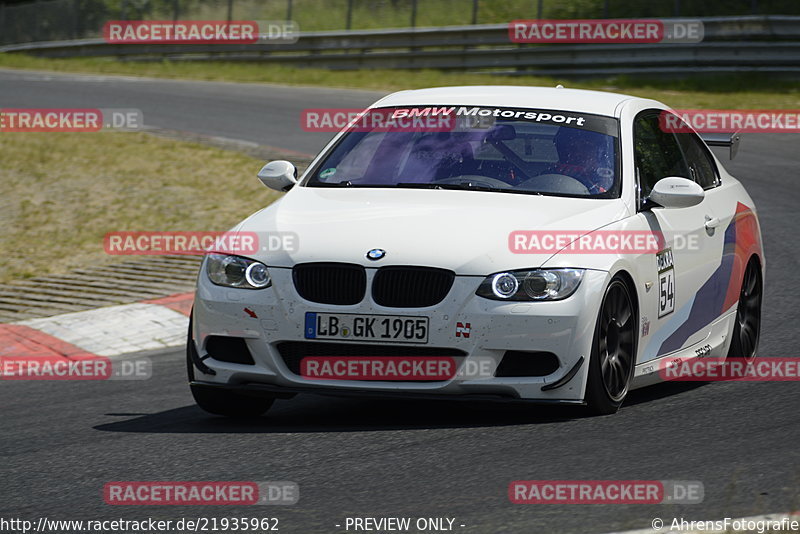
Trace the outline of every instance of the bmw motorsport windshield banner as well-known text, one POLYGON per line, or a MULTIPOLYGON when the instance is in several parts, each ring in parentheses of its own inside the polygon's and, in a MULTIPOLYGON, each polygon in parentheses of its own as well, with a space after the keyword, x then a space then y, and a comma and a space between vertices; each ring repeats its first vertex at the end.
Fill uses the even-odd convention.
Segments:
POLYGON ((566 126, 578 128, 614 136, 618 135, 617 122, 614 118, 591 114, 569 111, 545 109, 493 107, 469 106, 434 106, 432 107, 419 107, 395 108, 391 115, 391 119, 406 119, 436 117, 455 117, 456 129, 490 128, 497 120, 513 120, 530 122, 555 126, 566 126))
POLYGON ((570 111, 545 109, 468 106, 436 106, 358 109, 360 108, 310 108, 303 111, 300 118, 301 129, 310 132, 337 132, 343 130, 354 132, 435 132, 460 131, 491 128, 497 121, 520 121, 553 126, 566 126, 606 134, 616 137, 618 133, 617 120, 611 117, 570 111))

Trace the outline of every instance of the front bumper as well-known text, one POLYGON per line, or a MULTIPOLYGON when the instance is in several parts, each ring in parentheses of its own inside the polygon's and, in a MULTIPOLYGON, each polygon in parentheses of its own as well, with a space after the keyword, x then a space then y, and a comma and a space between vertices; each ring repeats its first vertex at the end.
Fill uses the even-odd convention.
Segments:
MULTIPOLYGON (((262 290, 233 289, 213 285, 201 270, 193 313, 193 336, 199 357, 215 374, 205 374, 195 369, 195 384, 271 393, 316 392, 326 394, 424 397, 437 396, 533 400, 540 402, 579 403, 583 401, 591 345, 599 307, 609 274, 605 271, 587 270, 577 292, 564 301, 544 302, 504 302, 485 299, 474 295, 483 277, 457 276, 447 297, 439 304, 426 308, 387 308, 374 303, 368 294, 361 303, 350 306, 323 305, 303 300, 295 290, 290 269, 270 268, 273 286, 262 290), (352 314, 417 316, 430 318, 428 342, 422 347, 460 350, 465 356, 458 359, 460 365, 479 361, 488 373, 439 381, 383 381, 307 379, 291 370, 278 349, 281 342, 313 342, 304 338, 305 312, 352 314), (546 376, 493 376, 507 351, 554 353, 558 361, 557 369, 546 376), (209 336, 225 336, 243 338, 254 361, 253 365, 222 361, 209 357, 205 346, 209 336), (468 324, 470 330, 465 334, 463 326, 468 324)), ((342 339, 346 343, 376 344, 342 339)), ((368 270, 368 284, 375 270, 368 270)), ((327 340, 313 343, 335 343, 327 340)))

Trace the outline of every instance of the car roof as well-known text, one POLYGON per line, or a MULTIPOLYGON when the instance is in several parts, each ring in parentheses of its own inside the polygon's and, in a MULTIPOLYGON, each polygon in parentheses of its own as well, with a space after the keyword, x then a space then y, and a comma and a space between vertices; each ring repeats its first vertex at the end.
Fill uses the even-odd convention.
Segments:
POLYGON ((633 96, 607 92, 575 89, 526 86, 459 86, 457 87, 444 87, 402 91, 391 94, 376 102, 372 107, 461 105, 561 110, 611 116, 615 116, 617 108, 622 102, 638 98, 633 96))

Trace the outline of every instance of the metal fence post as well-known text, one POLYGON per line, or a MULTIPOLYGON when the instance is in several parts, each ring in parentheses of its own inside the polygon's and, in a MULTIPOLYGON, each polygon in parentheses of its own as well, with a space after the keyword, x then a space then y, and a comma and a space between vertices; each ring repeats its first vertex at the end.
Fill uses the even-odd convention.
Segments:
POLYGON ((417 12, 418 3, 417 0, 412 0, 411 9, 411 22, 410 24, 412 28, 416 26, 417 12))
POLYGON ((537 5, 537 19, 542 19, 543 13, 543 0, 538 0, 537 5))
POLYGON ((479 0, 473 0, 472 19, 472 23, 473 25, 477 24, 478 18, 478 6, 479 0))
POLYGON ((227 21, 229 22, 233 20, 233 0, 228 0, 227 5, 227 21))
POLYGON ((287 0, 287 11, 286 20, 291 22, 292 18, 293 4, 292 0, 287 0))
POLYGON ((179 1, 181 0, 173 0, 173 20, 175 21, 179 20, 180 12, 180 8, 179 1))
POLYGON ((348 0, 346 18, 346 30, 350 30, 352 26, 352 18, 353 4, 353 0, 348 0))

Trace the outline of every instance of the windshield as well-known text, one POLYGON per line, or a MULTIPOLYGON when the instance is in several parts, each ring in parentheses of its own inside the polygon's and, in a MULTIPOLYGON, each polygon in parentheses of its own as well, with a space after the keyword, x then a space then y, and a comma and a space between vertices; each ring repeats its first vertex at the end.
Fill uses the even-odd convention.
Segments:
POLYGON ((315 187, 397 187, 469 189, 521 193, 584 197, 613 198, 619 196, 617 120, 609 117, 554 110, 453 106, 448 107, 386 108, 371 110, 353 124, 330 152, 314 169, 305 185, 315 187))

